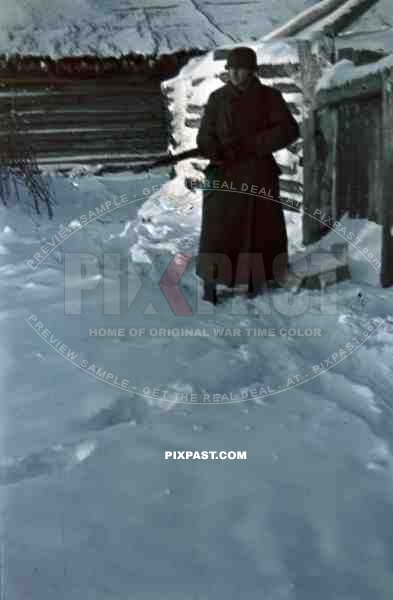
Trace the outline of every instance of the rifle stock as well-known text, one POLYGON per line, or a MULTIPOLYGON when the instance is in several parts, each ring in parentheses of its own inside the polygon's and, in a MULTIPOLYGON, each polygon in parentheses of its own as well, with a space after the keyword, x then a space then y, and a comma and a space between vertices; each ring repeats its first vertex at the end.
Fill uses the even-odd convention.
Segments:
POLYGON ((162 166, 168 166, 189 158, 202 158, 202 155, 199 149, 196 147, 189 150, 173 155, 164 156, 161 158, 153 162, 134 167, 134 171, 139 173, 140 172, 147 171, 154 168, 162 166))

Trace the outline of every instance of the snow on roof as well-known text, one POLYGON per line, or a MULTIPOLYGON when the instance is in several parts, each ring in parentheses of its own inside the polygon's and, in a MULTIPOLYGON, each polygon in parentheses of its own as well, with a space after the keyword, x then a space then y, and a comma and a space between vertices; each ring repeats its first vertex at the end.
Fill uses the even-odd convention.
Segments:
POLYGON ((383 70, 393 68, 393 54, 392 54, 372 64, 356 67, 353 62, 346 59, 340 61, 331 67, 325 70, 316 87, 316 92, 333 87, 337 87, 349 84, 353 80, 366 77, 373 74, 382 73, 383 70))
POLYGON ((50 4, 45 0, 0 0, 0 53, 46 55, 56 58, 73 55, 96 54, 103 56, 118 56, 132 52, 148 54, 167 53, 189 48, 208 49, 228 44, 253 42, 294 16, 308 4, 310 0, 289 0, 283 4, 273 0, 250 0, 246 3, 235 0, 122 0, 51 0, 50 4))
POLYGON ((348 47, 356 49, 379 51, 388 53, 393 51, 393 29, 386 27, 386 28, 373 31, 366 31, 348 32, 340 34, 336 39, 336 48, 346 48, 348 47))
POLYGON ((372 31, 380 29, 384 27, 393 28, 393 5, 392 0, 380 0, 362 16, 354 22, 351 26, 347 28, 347 31, 356 32, 372 31))
MULTIPOLYGON (((50 0, 0 0, 0 53, 15 54, 49 55, 53 57, 89 55, 118 56, 132 52, 146 54, 169 53, 184 49, 210 49, 221 46, 245 43, 250 45, 262 39, 269 39, 291 35, 285 32, 285 28, 290 27, 300 19, 302 29, 336 9, 340 10, 366 0, 288 0, 281 2, 274 0, 249 0, 243 3, 236 0, 111 0, 50 0)), ((380 0, 361 20, 364 29, 393 26, 393 3, 389 0, 380 0)))
MULTIPOLYGON (((363 12, 368 12, 371 4, 378 4, 378 0, 323 0, 319 2, 313 3, 282 26, 279 27, 261 39, 264 41, 270 41, 270 40, 302 34, 303 36, 308 32, 320 31, 326 28, 333 30, 333 25, 336 26, 335 31, 340 30, 342 26, 347 27, 344 23, 343 16, 347 22, 348 17, 355 22, 363 12)), ((393 14, 393 10, 390 6, 389 14, 393 14)), ((387 24, 382 20, 378 25, 387 24)))
MULTIPOLYGON (((330 29, 340 30, 343 22, 349 18, 355 23, 361 16, 362 12, 366 13, 372 8, 370 4, 378 4, 378 0, 346 0, 337 2, 337 0, 325 0, 314 7, 316 13, 321 5, 331 3, 332 10, 328 11, 318 19, 310 23, 309 27, 304 29, 304 34, 308 31, 312 32, 317 30, 330 29)), ((389 12, 393 13, 392 8, 389 12)))
POLYGON ((271 32, 262 39, 262 41, 269 41, 278 38, 291 35, 295 35, 299 33, 309 26, 320 20, 323 16, 328 15, 340 5, 343 3, 343 0, 322 0, 321 2, 313 3, 312 7, 307 7, 306 9, 289 21, 271 32))
POLYGON ((259 44, 255 49, 257 56, 258 64, 268 64, 291 63, 299 63, 299 58, 297 44, 295 38, 284 38, 259 44))

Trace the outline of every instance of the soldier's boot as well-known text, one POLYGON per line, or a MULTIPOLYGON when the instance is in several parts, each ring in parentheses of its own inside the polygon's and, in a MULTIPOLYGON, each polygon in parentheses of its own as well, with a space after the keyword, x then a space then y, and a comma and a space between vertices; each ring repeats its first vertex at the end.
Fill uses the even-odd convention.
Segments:
POLYGON ((263 293, 263 286, 261 283, 257 284, 254 284, 251 279, 251 275, 250 274, 248 285, 248 289, 247 294, 248 298, 254 298, 263 293))
POLYGON ((217 291, 216 282, 214 281, 212 282, 206 282, 204 283, 204 287, 203 300, 210 302, 213 304, 217 304, 217 291))

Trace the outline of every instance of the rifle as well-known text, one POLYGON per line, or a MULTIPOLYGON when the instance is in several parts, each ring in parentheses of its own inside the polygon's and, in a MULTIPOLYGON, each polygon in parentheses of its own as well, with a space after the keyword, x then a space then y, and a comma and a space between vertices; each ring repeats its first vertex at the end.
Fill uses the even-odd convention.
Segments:
POLYGON ((134 166, 133 171, 137 173, 140 173, 157 167, 173 165, 182 160, 190 158, 203 158, 200 150, 196 147, 182 152, 175 155, 171 154, 162 157, 152 162, 134 166))

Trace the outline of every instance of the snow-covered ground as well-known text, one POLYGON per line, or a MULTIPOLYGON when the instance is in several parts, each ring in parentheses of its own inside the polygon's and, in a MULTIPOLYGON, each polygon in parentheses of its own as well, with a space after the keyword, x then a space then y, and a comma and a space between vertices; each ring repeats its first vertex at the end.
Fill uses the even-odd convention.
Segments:
MULTIPOLYGON (((321 292, 304 290, 293 296, 281 287, 251 301, 239 297, 216 308, 204 302, 195 272, 202 204, 202 190, 188 190, 183 182, 191 170, 191 161, 182 162, 173 181, 162 170, 147 175, 88 176, 56 177, 52 181, 56 196, 53 221, 34 213, 29 199, 0 208, 0 451, 0 600, 239 600, 391 600, 393 543, 390 527, 393 503, 393 401, 391 396, 393 333, 392 290, 378 287, 381 234, 379 226, 343 218, 340 234, 334 230, 321 241, 321 249, 338 240, 347 239, 352 279, 321 292), (201 459, 165 459, 165 452, 244 451, 247 460, 201 459)), ((173 128, 179 150, 193 146, 194 138, 184 124, 187 102, 202 105, 217 83, 217 66, 210 55, 190 62, 179 78, 172 80, 173 128)), ((301 215, 285 211, 292 260, 301 251, 301 215)), ((92 4, 80 3, 71 11, 83 25, 92 4)), ((14 4, 15 16, 20 16, 20 41, 31 25, 14 4)), ((284 41, 276 43, 282 57, 291 55, 284 41)))
MULTIPOLYGON (((174 278, 166 284, 171 306, 157 285, 176 253, 178 268, 196 252, 201 214, 201 191, 185 191, 179 178, 171 181, 161 172, 148 176, 77 177, 55 179, 56 204, 54 221, 34 215, 28 204, 0 209, 1 462, 0 467, 2 522, 1 570, 2 598, 9 600, 60 598, 76 600, 249 599, 294 600, 391 599, 393 543, 389 526, 393 501, 393 402, 391 397, 393 328, 391 324, 393 291, 376 287, 376 269, 350 244, 353 279, 321 294, 304 290, 290 303, 285 289, 272 290, 252 302, 240 298, 215 308, 202 301, 192 259, 179 285, 193 314, 181 315, 173 302, 174 278), (247 451, 247 460, 165 460, 165 451, 247 451), (89 253, 83 284, 70 271, 79 252, 89 253), (89 328, 124 328, 124 336, 89 336, 89 328), (155 329, 189 329, 194 335, 154 335, 155 329), (80 312, 78 302, 80 286, 91 289, 82 292, 80 312), (62 223, 68 227, 70 235, 60 234, 62 223), (318 330, 315 336, 304 335, 308 329, 318 330), (128 332, 144 327, 140 336, 128 332)), ((355 235, 378 257, 380 228, 346 221, 347 232, 356 225, 355 235)), ((301 248, 300 215, 286 213, 291 252, 301 248)))

